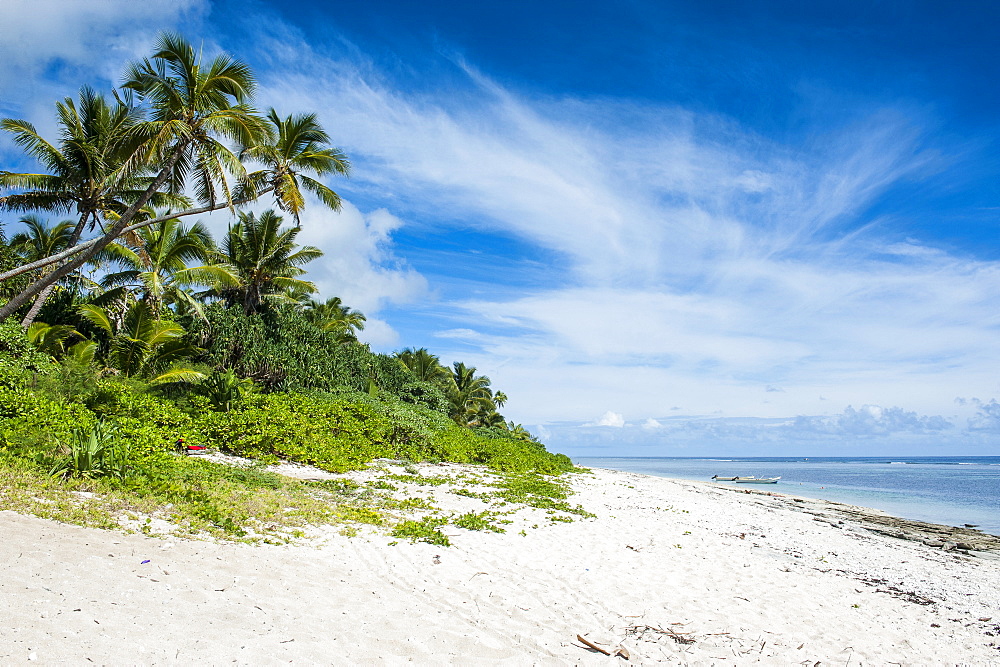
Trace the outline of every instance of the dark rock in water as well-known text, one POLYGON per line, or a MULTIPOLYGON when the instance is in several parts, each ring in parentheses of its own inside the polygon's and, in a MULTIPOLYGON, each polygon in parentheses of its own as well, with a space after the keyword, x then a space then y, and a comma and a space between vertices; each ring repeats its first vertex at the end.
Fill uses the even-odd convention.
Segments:
POLYGON ((978 526, 978 524, 964 524, 964 527, 967 528, 971 529, 979 527, 978 526))

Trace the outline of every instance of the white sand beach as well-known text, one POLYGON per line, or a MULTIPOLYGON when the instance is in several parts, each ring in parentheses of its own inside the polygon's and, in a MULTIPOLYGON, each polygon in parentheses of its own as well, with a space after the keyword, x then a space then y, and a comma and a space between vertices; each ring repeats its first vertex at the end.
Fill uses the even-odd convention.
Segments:
POLYGON ((635 474, 597 470, 575 477, 573 499, 598 516, 569 523, 546 522, 522 535, 515 525, 502 534, 448 528, 453 547, 399 541, 370 532, 351 539, 331 531, 319 542, 288 546, 258 546, 143 536, 83 528, 0 511, 0 664, 202 664, 239 663, 576 665, 641 664, 1000 664, 1000 561, 883 536, 850 521, 839 524, 799 510, 808 503, 635 474), (585 648, 578 635, 614 655, 585 648))

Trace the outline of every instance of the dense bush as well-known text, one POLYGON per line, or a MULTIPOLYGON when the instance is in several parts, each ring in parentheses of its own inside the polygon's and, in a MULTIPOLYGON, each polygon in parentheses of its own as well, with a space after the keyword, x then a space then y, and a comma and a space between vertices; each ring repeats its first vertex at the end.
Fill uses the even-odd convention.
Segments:
POLYGON ((56 365, 52 358, 36 350, 28 340, 22 328, 12 320, 0 323, 0 387, 12 388, 25 385, 33 380, 35 375, 51 373, 55 369, 56 365))
POLYGON ((89 428, 96 422, 96 416, 83 405, 53 400, 38 392, 25 387, 15 388, 0 388, 0 448, 27 455, 47 452, 60 444, 69 442, 74 428, 89 428))
POLYGON ((92 403, 92 410, 97 417, 117 427, 121 433, 121 438, 137 456, 146 459, 155 459, 172 450, 178 438, 182 437, 190 444, 203 444, 203 439, 197 427, 195 417, 180 409, 174 402, 145 392, 141 385, 124 381, 106 379, 101 381, 92 403))
POLYGON ((251 457, 273 456, 314 465, 332 471, 341 471, 358 467, 375 458, 422 460, 433 458, 466 463, 481 463, 500 470, 557 473, 572 467, 568 458, 550 454, 532 443, 525 443, 508 438, 488 438, 456 425, 441 413, 395 401, 380 400, 363 394, 342 395, 277 393, 248 398, 241 407, 228 412, 201 415, 198 422, 203 440, 230 452, 251 457))
POLYGON ((450 404, 442 389, 429 381, 415 380, 402 385, 397 395, 399 399, 407 403, 422 406, 443 414, 448 415, 450 404))
POLYGON ((360 351, 373 374, 389 387, 372 392, 370 388, 340 384, 335 391, 277 391, 267 394, 249 394, 225 411, 208 410, 208 399, 193 391, 153 394, 141 381, 116 377, 98 379, 86 394, 70 400, 35 380, 36 373, 60 367, 33 350, 18 329, 0 328, 0 364, 5 359, 13 379, 0 389, 0 447, 13 454, 50 458, 60 454, 73 439, 74 429, 89 429, 99 422, 115 430, 136 465, 149 469, 165 464, 177 438, 254 458, 280 458, 310 464, 335 472, 359 468, 375 458, 418 460, 434 459, 483 464, 502 471, 556 473, 572 468, 569 458, 548 453, 540 444, 515 439, 506 429, 490 428, 476 430, 458 426, 447 417, 442 392, 426 382, 417 382, 394 358, 369 353, 362 345, 338 345, 328 361, 344 348, 360 351))
POLYGON ((338 343, 335 334, 320 329, 301 313, 288 307, 269 310, 261 314, 246 315, 241 308, 227 308, 220 302, 205 308, 207 323, 195 318, 186 324, 194 343, 205 349, 204 361, 215 368, 231 369, 242 377, 250 378, 269 391, 352 389, 356 391, 367 391, 371 380, 380 389, 397 394, 404 385, 414 380, 408 370, 391 357, 371 353, 366 346, 358 343, 338 343))

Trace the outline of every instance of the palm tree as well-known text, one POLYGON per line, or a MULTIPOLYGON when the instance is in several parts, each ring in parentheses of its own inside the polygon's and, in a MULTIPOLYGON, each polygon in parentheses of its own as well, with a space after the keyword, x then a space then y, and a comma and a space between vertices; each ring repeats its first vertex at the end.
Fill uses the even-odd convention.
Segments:
MULTIPOLYGON (((64 220, 50 227, 47 222, 34 215, 26 215, 19 220, 27 227, 26 231, 17 234, 11 239, 10 246, 26 261, 30 261, 51 255, 65 248, 70 244, 74 231, 74 224, 72 220, 64 220)), ((55 284, 49 286, 38 296, 22 321, 22 326, 27 328, 31 325, 55 284)), ((51 273, 53 269, 47 267, 40 270, 43 275, 51 273)))
POLYGON ((325 303, 309 299, 306 303, 305 315, 320 328, 335 334, 339 343, 357 342, 357 333, 364 329, 366 318, 362 312, 344 306, 340 297, 331 297, 325 303))
POLYGON ((119 324, 105 308, 91 304, 80 307, 80 315, 111 335, 111 347, 107 362, 126 376, 148 377, 153 384, 175 382, 196 382, 205 378, 204 374, 176 363, 195 354, 198 350, 184 340, 185 330, 172 321, 156 320, 147 304, 135 301, 126 312, 119 324))
POLYGON ((158 320, 164 306, 177 305, 196 314, 202 314, 201 305, 186 288, 196 285, 235 284, 232 269, 225 265, 209 263, 215 252, 214 241, 204 224, 198 223, 186 228, 178 219, 171 219, 157 227, 145 228, 126 236, 127 242, 111 244, 105 250, 106 258, 121 265, 121 270, 106 274, 99 284, 106 289, 122 286, 138 290, 143 301, 149 305, 152 313, 158 320), (199 266, 189 267, 190 262, 199 262, 199 266))
POLYGON ((290 213, 298 226, 300 214, 304 207, 303 189, 311 192, 333 210, 339 211, 341 207, 340 197, 326 185, 302 173, 307 172, 320 176, 333 173, 346 176, 349 172, 349 163, 344 153, 338 149, 326 146, 331 139, 318 123, 315 114, 291 115, 282 119, 273 108, 266 114, 275 136, 274 142, 249 147, 242 151, 241 156, 263 164, 268 169, 247 175, 247 186, 254 188, 265 184, 272 189, 279 210, 290 213))
POLYGON ((10 245, 25 259, 46 256, 53 253, 66 246, 71 237, 74 224, 73 220, 64 220, 52 226, 37 216, 33 215, 25 215, 18 221, 28 229, 13 236, 10 241, 10 245))
POLYGON ((72 325, 50 325, 40 322, 35 322, 27 329, 26 334, 29 341, 41 352, 57 357, 66 352, 68 341, 75 337, 85 339, 72 325))
POLYGON ((501 391, 497 391, 493 396, 493 402, 497 408, 501 408, 504 406, 508 399, 507 395, 501 391))
MULTIPOLYGON (((121 213, 148 187, 147 165, 137 158, 143 144, 134 131, 141 120, 141 111, 116 99, 114 104, 88 87, 80 90, 79 104, 69 97, 56 104, 60 139, 55 145, 42 138, 32 124, 22 120, 0 119, 0 128, 13 134, 13 139, 49 173, 16 173, 0 170, 0 186, 21 191, 0 198, 0 210, 21 211, 39 210, 76 212, 80 216, 73 230, 72 243, 77 241, 88 224, 92 229, 109 210, 121 213)), ((166 203, 163 193, 155 193, 166 203)))
MULTIPOLYGON (((138 199, 150 183, 145 162, 138 159, 141 145, 134 132, 140 118, 138 111, 119 100, 112 104, 88 87, 81 88, 79 104, 69 97, 56 105, 61 138, 55 145, 40 136, 33 125, 23 120, 5 119, 0 122, 0 128, 13 134, 14 141, 39 162, 48 173, 24 173, 0 172, 0 185, 20 192, 0 198, 0 210, 24 211, 35 210, 76 212, 79 216, 64 244, 28 259, 29 264, 42 260, 76 244, 86 227, 93 229, 105 215, 124 212, 130 203, 138 199)), ((54 281, 38 291, 33 305, 22 324, 26 327, 32 322, 53 288, 54 281)), ((187 204, 184 198, 154 192, 150 200, 157 204, 187 204)), ((53 270, 41 270, 40 280, 45 279, 53 270)))
POLYGON ((153 57, 131 64, 124 87, 129 103, 135 96, 143 106, 129 107, 141 120, 126 136, 139 144, 138 158, 128 160, 126 166, 149 174, 142 187, 126 200, 129 204, 102 236, 75 245, 55 255, 0 273, 0 282, 25 272, 77 256, 48 276, 36 281, 0 307, 0 322, 48 286, 79 267, 124 233, 165 222, 167 217, 138 220, 137 214, 145 205, 163 206, 173 196, 174 212, 169 217, 183 217, 248 203, 271 191, 280 210, 291 212, 298 224, 304 201, 300 187, 312 192, 334 210, 339 210, 340 198, 325 185, 305 175, 348 174, 349 164, 341 151, 324 145, 329 137, 310 114, 282 118, 272 110, 267 119, 259 118, 249 104, 256 86, 249 67, 225 54, 207 62, 179 35, 162 34, 153 57), (242 148, 240 157, 261 163, 266 169, 247 174, 240 160, 218 138, 229 140, 242 148), (202 206, 184 209, 179 199, 184 186, 192 183, 202 206), (231 192, 224 176, 227 171, 237 179, 236 191, 231 192), (148 110, 151 117, 147 120, 136 110, 148 110))
POLYGON ((515 424, 511 419, 506 425, 514 439, 525 442, 538 443, 540 442, 521 424, 515 424))
MULTIPOLYGON (((298 224, 298 215, 303 207, 304 200, 300 188, 300 182, 334 210, 340 210, 341 200, 336 193, 321 183, 303 175, 303 171, 319 175, 330 173, 348 174, 350 165, 340 149, 324 147, 321 142, 328 140, 326 134, 310 114, 282 119, 272 110, 267 118, 273 127, 273 138, 255 146, 242 149, 241 157, 264 164, 268 168, 251 173, 242 178, 233 195, 236 200, 234 206, 248 203, 269 192, 273 192, 279 209, 292 211, 298 224)), ((97 243, 99 239, 91 239, 54 256, 0 273, 0 281, 7 280, 24 272, 59 261, 89 248, 97 243)), ((124 228, 121 235, 175 218, 207 212, 229 206, 228 202, 223 204, 203 206, 198 208, 174 211, 168 216, 147 219, 133 223, 124 228)))
MULTIPOLYGON (((168 194, 179 197, 190 180, 198 198, 208 209, 217 208, 220 190, 226 207, 233 203, 225 177, 227 171, 241 179, 247 177, 238 157, 219 139, 231 141, 243 147, 269 143, 272 135, 268 126, 249 104, 256 85, 250 67, 223 53, 205 64, 191 45, 179 35, 162 34, 152 57, 133 63, 127 70, 125 87, 129 98, 136 96, 149 111, 149 117, 130 129, 127 135, 141 145, 140 157, 129 162, 157 172, 148 185, 100 238, 90 243, 72 259, 36 282, 0 309, 0 321, 48 286, 83 265, 127 230, 143 207, 153 203, 153 197, 165 187, 168 194)), ((145 224, 163 221, 155 219, 145 224)))
POLYGON ((230 228, 224 240, 219 260, 231 267, 235 282, 227 284, 217 283, 206 295, 225 298, 228 305, 241 304, 247 314, 260 311, 264 301, 293 303, 297 301, 289 293, 315 293, 315 284, 298 278, 305 273, 301 266, 321 256, 323 252, 312 246, 298 246, 294 241, 299 232, 298 228, 281 228, 282 218, 270 209, 256 216, 253 212, 239 214, 239 222, 230 228))
POLYGON ((127 68, 124 89, 134 92, 150 109, 150 118, 140 126, 149 153, 162 168, 159 175, 164 176, 170 192, 181 193, 192 180, 196 195, 201 202, 215 203, 221 194, 231 204, 231 197, 225 174, 229 172, 245 178, 245 170, 237 157, 220 139, 230 140, 245 147, 265 143, 270 137, 270 129, 249 103, 257 84, 248 65, 225 54, 218 55, 208 63, 203 63, 201 55, 180 35, 165 33, 160 36, 154 56, 133 63, 127 68))
POLYGON ((426 348, 413 349, 408 347, 394 354, 405 367, 409 369, 416 379, 429 382, 438 386, 447 391, 453 383, 450 371, 440 363, 439 357, 430 353, 426 348))
POLYGON ((477 414, 475 426, 492 427, 507 430, 507 425, 505 419, 503 416, 494 410, 490 409, 486 409, 477 414))
POLYGON ((480 415, 494 411, 493 395, 490 386, 490 379, 485 376, 476 376, 476 367, 467 367, 463 362, 454 362, 452 372, 452 385, 446 394, 451 405, 451 416, 458 424, 465 426, 475 426, 481 423, 480 415))

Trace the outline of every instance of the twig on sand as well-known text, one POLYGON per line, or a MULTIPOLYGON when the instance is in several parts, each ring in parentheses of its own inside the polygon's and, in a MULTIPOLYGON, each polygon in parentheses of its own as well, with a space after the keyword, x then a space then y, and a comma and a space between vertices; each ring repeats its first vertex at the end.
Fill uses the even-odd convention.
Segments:
POLYGON ((648 632, 652 632, 667 636, 674 640, 677 644, 693 644, 696 640, 687 636, 694 633, 679 633, 670 628, 665 629, 647 625, 636 625, 626 628, 626 635, 637 635, 641 636, 648 632))
POLYGON ((593 650, 604 654, 610 656, 611 654, 610 652, 591 642, 586 639, 582 636, 578 634, 577 636, 577 640, 584 644, 588 648, 593 650))

